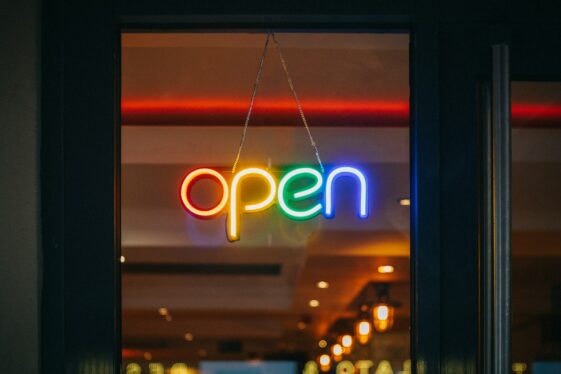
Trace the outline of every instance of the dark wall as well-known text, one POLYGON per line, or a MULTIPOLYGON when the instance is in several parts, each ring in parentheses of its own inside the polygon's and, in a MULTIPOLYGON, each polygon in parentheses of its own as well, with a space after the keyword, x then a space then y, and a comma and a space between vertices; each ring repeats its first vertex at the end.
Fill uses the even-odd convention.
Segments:
POLYGON ((39 0, 20 0, 10 2, 4 1, 0 7, 0 193, 0 364, 2 373, 37 373, 39 365, 39 311, 39 155, 39 18, 39 0))

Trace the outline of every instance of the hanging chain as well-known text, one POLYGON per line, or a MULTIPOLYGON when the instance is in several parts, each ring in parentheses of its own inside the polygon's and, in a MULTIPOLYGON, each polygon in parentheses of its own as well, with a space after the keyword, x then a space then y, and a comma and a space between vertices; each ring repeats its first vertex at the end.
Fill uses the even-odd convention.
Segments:
POLYGON ((271 33, 269 32, 266 39, 264 48, 262 53, 258 70, 256 78, 254 83, 253 90, 248 111, 246 117, 242 134, 238 151, 232 169, 232 173, 235 173, 241 155, 242 149, 244 145, 249 122, 253 109, 254 102, 260 81, 265 59, 267 52, 271 33))
POLYGON ((309 139, 322 173, 324 172, 323 164, 320 157, 318 148, 315 142, 303 111, 301 103, 297 94, 292 80, 288 70, 287 65, 281 50, 280 44, 277 40, 275 35, 273 32, 272 37, 274 42, 284 71, 289 85, 300 115, 303 123, 308 135, 309 139))
POLYGON ((297 108, 307 133, 316 158, 322 173, 324 172, 324 167, 320 157, 317 145, 313 137, 304 113, 300 100, 296 92, 295 86, 289 73, 288 68, 281 49, 280 44, 277 40, 275 35, 273 32, 269 32, 267 36, 254 86, 249 108, 247 114, 237 155, 232 168, 232 173, 235 173, 245 141, 248 125, 253 109, 254 100, 256 95, 259 84, 268 47, 270 37, 272 36, 277 51, 291 91, 297 106, 297 108))

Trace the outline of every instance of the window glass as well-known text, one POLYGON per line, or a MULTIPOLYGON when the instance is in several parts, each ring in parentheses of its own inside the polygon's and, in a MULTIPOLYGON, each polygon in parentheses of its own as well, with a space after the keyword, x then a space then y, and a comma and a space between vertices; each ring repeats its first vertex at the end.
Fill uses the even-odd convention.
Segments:
POLYGON ((512 330, 513 372, 539 374, 561 372, 561 199, 560 195, 561 185, 561 83, 547 82, 513 82, 512 87, 512 237, 512 330))
POLYGON ((290 88, 275 43, 271 39, 249 125, 236 171, 232 173, 267 33, 215 33, 127 33, 122 35, 122 265, 122 344, 123 370, 127 373, 199 373, 212 374, 247 373, 276 374, 332 372, 388 373, 409 372, 410 280, 409 257, 409 38, 407 34, 339 33, 276 33, 286 64, 325 170, 321 169, 290 88), (272 206, 260 211, 257 206, 272 194, 272 206), (289 173, 304 167, 314 170, 288 179, 289 173), (319 181, 319 188, 298 198, 295 194, 310 189, 319 181))

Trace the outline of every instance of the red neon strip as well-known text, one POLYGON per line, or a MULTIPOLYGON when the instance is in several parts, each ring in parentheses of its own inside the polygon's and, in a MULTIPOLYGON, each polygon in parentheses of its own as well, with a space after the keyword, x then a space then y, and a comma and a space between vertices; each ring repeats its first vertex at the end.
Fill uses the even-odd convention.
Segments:
POLYGON ((554 105, 532 104, 519 104, 515 103, 512 107, 512 113, 513 117, 522 118, 528 118, 541 117, 554 118, 561 119, 561 105, 554 105))
MULTIPOLYGON (((161 124, 189 124, 240 125, 244 121, 249 105, 248 100, 208 99, 186 99, 182 100, 123 100, 122 105, 122 122, 126 125, 161 124)), ((303 109, 315 126, 323 126, 347 124, 366 125, 383 121, 388 125, 407 126, 409 115, 409 106, 407 102, 393 101, 348 101, 326 100, 309 100, 302 103, 303 109)), ((255 125, 288 125, 297 124, 298 114, 296 106, 293 100, 287 100, 257 99, 254 106, 253 117, 255 125)))
MULTIPOLYGON (((122 121, 124 125, 242 125, 249 105, 248 100, 230 99, 200 99, 124 99, 121 108, 122 121)), ((303 100, 303 108, 313 126, 366 126, 399 127, 409 125, 409 103, 405 101, 316 100, 303 100)), ((284 99, 278 100, 258 98, 255 102, 252 125, 298 125, 297 109, 293 100, 284 99)), ((561 127, 561 105, 552 105, 521 103, 513 103, 512 108, 513 126, 561 127)))
MULTIPOLYGON (((176 111, 180 112, 187 111, 208 111, 212 110, 229 111, 247 111, 249 103, 247 101, 233 100, 210 100, 193 99, 191 100, 127 100, 123 101, 122 109, 126 112, 130 111, 157 112, 164 110, 176 111)), ((316 112, 323 112, 342 111, 346 112, 375 111, 382 111, 398 113, 406 113, 410 110, 408 102, 390 101, 353 101, 317 100, 315 101, 307 101, 302 104, 308 110, 316 112)), ((296 111, 296 104, 291 100, 282 100, 260 99, 255 102, 254 108, 278 111, 296 111)))

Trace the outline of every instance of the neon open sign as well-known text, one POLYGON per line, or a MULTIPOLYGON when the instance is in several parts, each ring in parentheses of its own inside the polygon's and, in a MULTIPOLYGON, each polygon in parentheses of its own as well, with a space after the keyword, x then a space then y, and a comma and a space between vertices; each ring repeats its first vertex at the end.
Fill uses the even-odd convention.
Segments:
POLYGON ((240 237, 240 216, 244 213, 252 213, 262 211, 277 203, 280 210, 288 217, 295 220, 308 220, 322 213, 327 218, 333 218, 335 213, 334 196, 337 180, 341 177, 350 177, 357 181, 359 189, 357 205, 357 216, 363 219, 368 217, 368 182, 364 174, 358 168, 347 166, 341 166, 335 168, 328 173, 326 178, 316 169, 309 167, 299 167, 292 170, 283 175, 278 184, 270 172, 262 168, 253 167, 244 169, 235 173, 230 186, 222 174, 215 169, 207 168, 199 168, 189 172, 182 182, 180 189, 180 199, 185 209, 195 217, 203 219, 213 218, 227 211, 227 237, 229 241, 237 241, 240 237), (217 204, 209 208, 198 207, 193 201, 191 195, 192 186, 203 178, 215 180, 221 187, 221 196, 217 204), (243 181, 249 178, 259 178, 264 182, 268 192, 265 197, 257 201, 243 204, 240 197, 243 181), (305 200, 323 193, 323 197, 320 201, 312 202, 310 207, 303 208, 294 207, 294 202, 305 200), (307 187, 298 189, 290 188, 297 179, 304 179, 312 182, 307 187))

